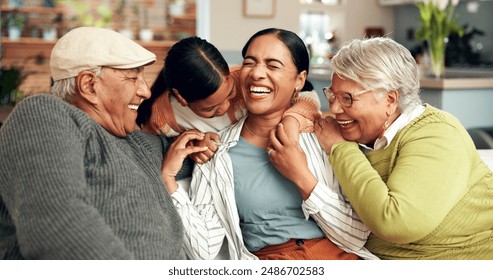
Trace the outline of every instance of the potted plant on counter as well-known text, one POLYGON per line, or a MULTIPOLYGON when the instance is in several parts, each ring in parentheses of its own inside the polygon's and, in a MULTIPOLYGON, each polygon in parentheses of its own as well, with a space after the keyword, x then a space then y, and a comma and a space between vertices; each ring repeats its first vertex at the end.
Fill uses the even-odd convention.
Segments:
POLYGON ((20 38, 26 22, 26 15, 19 13, 8 13, 3 21, 4 28, 5 27, 8 31, 8 36, 10 40, 17 40, 20 38))
POLYGON ((153 32, 151 28, 150 30, 148 19, 148 7, 144 6, 142 10, 143 10, 143 12, 142 19, 143 23, 139 32, 139 39, 145 42, 150 41, 153 39, 153 32))
POLYGON ((416 36, 419 40, 427 42, 428 50, 431 60, 431 71, 433 76, 437 79, 443 77, 445 70, 445 58, 446 42, 448 42, 448 37, 453 31, 461 37, 464 31, 458 23, 459 18, 454 16, 455 9, 460 0, 422 0, 414 4, 418 7, 420 15, 420 27, 416 32, 416 36))
POLYGON ((170 2, 168 7, 168 11, 171 16, 181 16, 185 14, 186 8, 186 1, 184 0, 174 0, 170 2))

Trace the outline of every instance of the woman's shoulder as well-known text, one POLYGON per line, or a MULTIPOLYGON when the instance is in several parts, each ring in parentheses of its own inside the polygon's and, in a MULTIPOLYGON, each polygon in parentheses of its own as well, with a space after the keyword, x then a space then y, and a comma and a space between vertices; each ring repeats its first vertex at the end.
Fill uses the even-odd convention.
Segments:
POLYGON ((229 67, 230 73, 239 73, 239 72, 241 69, 241 65, 234 65, 229 67))
POLYGON ((315 133, 313 132, 301 132, 299 135, 299 144, 305 152, 318 153, 322 153, 323 155, 323 151, 321 146, 315 133))
POLYGON ((424 112, 417 117, 412 121, 408 127, 422 127, 431 124, 442 124, 447 126, 462 127, 462 125, 456 117, 450 113, 439 109, 428 104, 425 104, 425 108, 424 112))
POLYGON ((241 65, 234 65, 236 66, 232 66, 228 69, 230 69, 230 77, 234 80, 236 85, 240 84, 239 83, 241 67, 241 65))
POLYGON ((429 105, 426 105, 425 111, 414 119, 406 126, 398 132, 397 140, 402 141, 410 141, 418 139, 427 139, 429 140, 434 139, 441 142, 443 138, 449 139, 462 139, 467 133, 464 127, 456 117, 449 113, 429 105))

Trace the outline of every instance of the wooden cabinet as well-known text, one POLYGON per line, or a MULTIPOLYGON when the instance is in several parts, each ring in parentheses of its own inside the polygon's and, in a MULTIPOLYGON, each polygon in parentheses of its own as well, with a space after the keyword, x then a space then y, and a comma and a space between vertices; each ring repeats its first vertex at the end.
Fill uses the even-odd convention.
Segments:
POLYGON ((21 69, 27 76, 20 88, 23 93, 28 95, 32 93, 48 92, 50 87, 49 60, 53 42, 49 42, 41 39, 29 38, 22 38, 13 42, 4 36, 2 39, 2 50, 3 54, 2 63, 3 67, 15 66, 21 69))
MULTIPOLYGON (((103 27, 119 30, 125 29, 131 33, 132 38, 138 39, 140 28, 147 28, 153 31, 155 40, 174 40, 196 35, 196 7, 195 0, 187 0, 185 6, 185 14, 178 16, 173 16, 168 12, 171 0, 162 1, 144 0, 127 0, 124 4, 119 0, 63 1, 57 2, 55 7, 43 7, 43 0, 31 0, 28 7, 12 8, 3 2, 1 8, 2 18, 9 14, 20 14, 28 17, 21 37, 38 38, 43 38, 42 32, 49 27, 56 27, 56 35, 55 39, 76 26, 103 24, 103 27), (100 11, 103 6, 110 15, 105 18, 100 11)), ((7 31, 2 29, 2 36, 7 36, 7 31)))
MULTIPOLYGON (((22 37, 41 37, 43 30, 52 27, 56 29, 58 33, 61 27, 61 23, 63 19, 64 10, 60 8, 55 8, 36 6, 29 6, 17 8, 12 8, 6 5, 7 4, 2 4, 1 9, 2 19, 6 18, 12 15, 22 15, 25 19, 24 26, 22 32, 22 37)), ((2 36, 8 36, 7 30, 2 30, 2 36)))
POLYGON ((185 12, 183 15, 175 16, 168 14, 168 23, 169 29, 170 39, 178 40, 183 38, 192 36, 196 35, 196 4, 190 4, 186 6, 185 12))
POLYGON ((170 47, 178 40, 184 37, 194 36, 196 32, 196 25, 195 0, 187 0, 185 14, 178 16, 172 16, 167 11, 170 0, 163 1, 147 0, 126 0, 125 13, 120 12, 120 17, 116 12, 120 6, 121 0, 62 1, 57 2, 55 7, 42 7, 43 0, 31 0, 28 7, 12 8, 7 5, 6 1, 2 1, 1 11, 2 16, 13 13, 26 15, 28 19, 21 38, 17 40, 10 40, 6 30, 2 30, 2 35, 0 44, 1 50, 1 65, 6 67, 14 65, 21 68, 28 75, 19 89, 26 95, 49 92, 51 83, 49 63, 51 51, 56 39, 75 26, 77 22, 73 20, 78 16, 74 13, 76 3, 87 5, 94 17, 99 17, 95 11, 97 7, 103 4, 108 4, 113 12, 112 18, 107 27, 116 30, 120 30, 124 24, 132 28, 133 36, 138 40, 138 29, 143 26, 143 21, 154 33, 154 40, 147 42, 136 41, 157 55, 157 62, 145 68, 145 77, 150 86, 161 69, 166 55, 170 47), (42 35, 43 27, 55 24, 57 31, 57 36, 52 40, 45 40, 42 35), (142 20, 142 15, 146 15, 146 21, 142 20))
MULTIPOLYGON (((20 87, 20 90, 26 95, 49 92, 51 84, 50 68, 49 66, 51 51, 55 43, 37 38, 22 38, 17 41, 11 41, 7 38, 2 38, 2 49, 3 53, 2 66, 9 66, 14 65, 20 67, 28 75, 20 87)), ((137 41, 148 50, 156 54, 157 60, 155 63, 145 68, 145 78, 150 86, 157 76, 163 65, 164 59, 168 51, 175 41, 161 41, 141 42, 137 41)))

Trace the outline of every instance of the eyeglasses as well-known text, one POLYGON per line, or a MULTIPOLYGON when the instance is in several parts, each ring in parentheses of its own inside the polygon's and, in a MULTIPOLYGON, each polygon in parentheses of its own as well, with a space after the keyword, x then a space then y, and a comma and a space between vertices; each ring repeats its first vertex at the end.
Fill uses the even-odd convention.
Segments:
POLYGON ((351 107, 353 103, 353 98, 357 95, 372 91, 372 89, 368 89, 360 91, 355 93, 341 92, 334 93, 330 88, 331 87, 323 87, 323 92, 325 96, 329 103, 329 104, 333 104, 335 102, 336 98, 341 104, 342 105, 346 107, 351 107))

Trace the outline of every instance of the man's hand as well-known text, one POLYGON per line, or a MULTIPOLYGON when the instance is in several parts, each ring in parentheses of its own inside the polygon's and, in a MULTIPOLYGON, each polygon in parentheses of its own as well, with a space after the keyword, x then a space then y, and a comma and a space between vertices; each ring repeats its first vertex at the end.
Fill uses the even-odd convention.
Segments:
POLYGON ((201 152, 206 150, 209 148, 207 146, 201 147, 190 145, 191 141, 196 140, 200 140, 204 138, 204 134, 196 130, 190 130, 180 134, 170 146, 163 160, 161 171, 161 175, 168 192, 171 194, 177 190, 178 186, 175 177, 181 168, 186 157, 193 153, 201 152))

